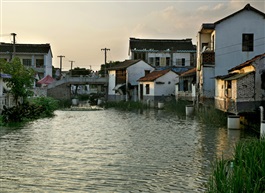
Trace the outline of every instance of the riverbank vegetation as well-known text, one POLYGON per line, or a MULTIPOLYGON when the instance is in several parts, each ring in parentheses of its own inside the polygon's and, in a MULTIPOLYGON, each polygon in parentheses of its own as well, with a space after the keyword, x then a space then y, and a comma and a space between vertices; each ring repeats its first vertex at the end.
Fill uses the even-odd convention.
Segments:
POLYGON ((19 103, 15 106, 8 108, 4 107, 2 114, 1 121, 2 119, 2 124, 15 123, 24 122, 40 118, 49 117, 53 116, 56 109, 58 109, 59 105, 58 101, 52 98, 48 97, 37 97, 35 98, 30 98, 23 102, 24 103, 19 103))
POLYGON ((237 192, 247 192, 256 193, 265 192, 265 140, 252 139, 248 139, 243 141, 242 140, 238 142, 235 148, 235 152, 233 158, 230 160, 226 160, 222 159, 215 162, 213 171, 211 176, 207 185, 207 193, 213 193, 220 192, 218 193, 237 192))

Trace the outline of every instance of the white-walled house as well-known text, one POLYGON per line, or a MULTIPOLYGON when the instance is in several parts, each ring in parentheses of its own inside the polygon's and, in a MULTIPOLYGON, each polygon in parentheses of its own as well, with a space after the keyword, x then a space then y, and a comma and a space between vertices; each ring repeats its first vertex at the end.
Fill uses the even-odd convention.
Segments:
POLYGON ((229 74, 224 75, 216 77, 216 81, 217 89, 216 87, 215 107, 223 111, 236 114, 246 112, 255 112, 260 106, 265 104, 265 53, 258 55, 247 61, 235 67, 228 70, 229 74))
POLYGON ((177 73, 170 69, 166 69, 164 70, 156 70, 139 79, 138 82, 138 86, 139 86, 138 90, 138 94, 139 100, 146 104, 148 104, 153 107, 157 106, 158 101, 162 101, 166 100, 166 98, 174 96, 175 92, 175 85, 179 80, 179 76, 177 73))
POLYGON ((154 67, 150 65, 142 60, 126 60, 110 68, 108 68, 109 79, 108 88, 108 100, 110 101, 131 100, 137 101, 138 88, 138 84, 137 80, 142 77, 151 72, 154 70, 154 67))
POLYGON ((176 85, 176 90, 175 97, 176 95, 176 100, 180 99, 182 100, 195 101, 196 95, 196 68, 193 68, 183 73, 179 76, 179 81, 176 85))
POLYGON ((214 77, 227 74, 228 70, 256 56, 265 52, 265 40, 264 36, 265 28, 265 14, 248 4, 244 8, 214 23, 204 23, 197 35, 197 83, 198 89, 197 96, 203 104, 207 99, 211 99, 213 101, 215 94, 215 90, 216 86, 214 77))
POLYGON ((129 52, 131 59, 141 59, 150 64, 156 67, 175 66, 196 66, 196 47, 192 43, 192 39, 168 40, 170 39, 148 39, 130 38, 129 48, 129 52))
POLYGON ((2 43, 1 41, 0 46, 0 58, 2 58, 6 60, 7 61, 11 61, 11 59, 15 56, 17 57, 22 61, 20 62, 26 66, 33 68, 36 73, 36 78, 38 75, 39 79, 41 79, 46 76, 48 75, 52 76, 52 53, 50 44, 15 44, 15 53, 14 50, 14 44, 8 43, 2 43))

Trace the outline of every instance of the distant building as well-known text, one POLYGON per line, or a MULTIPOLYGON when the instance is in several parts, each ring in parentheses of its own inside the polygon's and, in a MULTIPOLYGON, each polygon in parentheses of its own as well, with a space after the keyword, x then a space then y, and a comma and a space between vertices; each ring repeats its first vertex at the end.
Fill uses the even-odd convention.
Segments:
POLYGON ((145 62, 150 64, 156 67, 161 66, 159 67, 170 66, 196 66, 196 47, 192 43, 192 39, 171 40, 163 39, 146 39, 130 38, 129 47, 130 55, 132 60, 139 59, 144 60, 145 62))
POLYGON ((193 68, 183 73, 179 76, 179 81, 176 85, 176 93, 175 93, 177 101, 179 99, 191 101, 194 101, 196 96, 196 68, 193 68))
POLYGON ((205 103, 209 98, 213 103, 215 95, 215 81, 214 77, 225 75, 228 70, 256 56, 265 52, 265 40, 264 36, 265 26, 265 14, 262 12, 247 4, 244 8, 214 23, 203 23, 197 37, 197 80, 198 90, 197 94, 200 101, 198 102, 205 103))
POLYGON ((153 67, 142 60, 126 60, 120 63, 119 63, 112 67, 108 68, 109 79, 108 92, 108 100, 110 101, 131 100, 137 101, 138 88, 138 84, 137 80, 142 77, 151 72, 155 69, 153 67))
POLYGON ((46 76, 48 75, 52 76, 52 53, 50 44, 15 44, 15 53, 14 50, 14 45, 10 43, 0 43, 0 58, 2 58, 6 60, 7 61, 11 61, 11 60, 14 56, 19 57, 23 65, 33 68, 36 73, 36 77, 37 79, 41 79, 46 76))
POLYGON ((179 76, 176 72, 169 68, 169 69, 160 70, 156 70, 150 73, 143 77, 138 80, 139 84, 138 92, 139 101, 141 101, 146 104, 148 104, 153 107, 157 106, 158 102, 167 100, 167 98, 171 99, 172 95, 173 97, 175 93, 175 86, 176 84, 179 80, 179 76))

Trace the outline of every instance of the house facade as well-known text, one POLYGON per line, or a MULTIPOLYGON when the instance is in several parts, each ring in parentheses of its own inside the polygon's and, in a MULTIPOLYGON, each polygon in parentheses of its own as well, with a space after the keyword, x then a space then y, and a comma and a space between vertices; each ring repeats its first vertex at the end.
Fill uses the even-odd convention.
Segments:
POLYGON ((176 85, 176 92, 175 94, 176 100, 182 99, 181 100, 195 101, 196 95, 196 68, 193 68, 183 73, 179 76, 179 81, 176 85))
POLYGON ((9 43, 0 43, 0 58, 2 58, 6 60, 7 61, 11 61, 11 59, 15 56, 19 58, 20 58, 22 64, 26 65, 25 66, 33 68, 36 73, 36 77, 37 79, 41 79, 46 76, 48 75, 52 76, 52 53, 50 44, 14 44, 16 45, 9 43))
POLYGON ((167 69, 163 70, 156 70, 139 79, 138 82, 139 82, 138 87, 138 92, 139 101, 141 101, 146 104, 150 105, 151 107, 155 107, 159 101, 163 101, 167 99, 167 98, 171 98, 175 93, 175 85, 179 80, 179 76, 177 73, 170 69, 167 69))
POLYGON ((142 60, 125 60, 125 61, 118 64, 108 69, 109 78, 108 89, 108 100, 110 101, 131 100, 137 101, 138 97, 137 95, 138 93, 138 84, 137 80, 140 78, 153 71, 154 69, 155 68, 142 60))
POLYGON ((148 39, 130 38, 129 47, 129 54, 132 59, 141 59, 150 64, 156 67, 175 66, 196 66, 196 47, 192 43, 192 39, 173 40, 159 39, 148 39))
POLYGON ((260 105, 265 105, 265 53, 262 54, 258 55, 247 61, 235 67, 228 70, 229 74, 224 75, 216 77, 216 85, 217 85, 215 101, 215 107, 223 111, 236 114, 246 112, 253 112, 258 109, 260 105))
POLYGON ((197 36, 197 87, 198 85, 197 93, 199 101, 203 103, 208 99, 213 101, 215 94, 215 81, 214 77, 227 74, 228 70, 252 58, 257 55, 264 53, 265 49, 264 45, 265 45, 264 33, 265 29, 265 14, 248 4, 244 8, 214 23, 207 23, 203 24, 197 36))

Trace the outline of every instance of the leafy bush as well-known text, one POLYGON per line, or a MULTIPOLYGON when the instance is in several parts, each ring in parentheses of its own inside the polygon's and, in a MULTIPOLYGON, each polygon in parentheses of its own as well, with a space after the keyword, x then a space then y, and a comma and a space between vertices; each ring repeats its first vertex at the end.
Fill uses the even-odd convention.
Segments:
POLYGON ((59 101, 54 99, 55 98, 47 97, 35 97, 37 98, 32 98, 29 102, 32 104, 42 108, 42 113, 40 114, 44 117, 48 117, 53 115, 54 111, 58 109, 59 107, 59 101))

